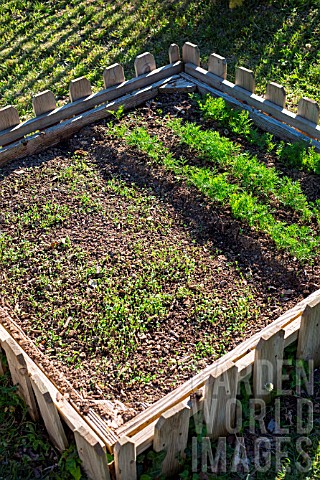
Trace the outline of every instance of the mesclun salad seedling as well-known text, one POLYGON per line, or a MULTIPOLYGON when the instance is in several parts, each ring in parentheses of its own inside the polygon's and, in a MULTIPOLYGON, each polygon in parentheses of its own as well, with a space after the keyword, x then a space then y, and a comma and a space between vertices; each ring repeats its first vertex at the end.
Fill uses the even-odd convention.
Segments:
POLYGON ((217 164, 222 163, 226 168, 230 166, 231 172, 236 171, 240 181, 240 186, 228 180, 229 172, 217 173, 215 167, 210 168, 185 165, 184 160, 176 159, 168 149, 154 136, 150 136, 146 129, 141 127, 131 129, 125 125, 117 126, 110 126, 109 132, 124 139, 129 145, 133 145, 146 154, 154 161, 163 163, 167 168, 194 185, 204 194, 216 201, 230 206, 232 212, 235 217, 268 234, 274 241, 278 248, 287 250, 302 261, 311 260, 319 252, 320 239, 310 226, 290 224, 275 219, 269 206, 262 202, 249 191, 244 190, 245 186, 252 184, 264 193, 265 201, 271 192, 275 194, 292 207, 300 204, 305 219, 309 219, 313 213, 307 206, 307 202, 300 190, 298 184, 294 184, 290 179, 285 179, 283 185, 273 169, 269 174, 269 170, 254 159, 250 169, 250 157, 240 156, 240 160, 234 168, 234 160, 237 156, 237 147, 227 139, 223 138, 216 132, 201 131, 199 127, 192 124, 183 125, 178 119, 167 124, 173 131, 196 150, 200 158, 211 156, 217 164), (294 192, 301 194, 294 204, 294 192), (262 178, 253 174, 258 171, 262 174, 262 178))
POLYGON ((270 152, 275 151, 280 161, 289 166, 320 174, 320 154, 314 151, 314 147, 307 147, 305 144, 297 142, 292 144, 281 141, 276 141, 272 134, 260 132, 254 125, 247 111, 234 109, 227 105, 224 99, 220 98, 215 98, 209 95, 202 97, 198 95, 190 95, 197 103, 203 115, 204 119, 215 120, 220 126, 225 127, 235 134, 243 138, 260 149, 270 152))

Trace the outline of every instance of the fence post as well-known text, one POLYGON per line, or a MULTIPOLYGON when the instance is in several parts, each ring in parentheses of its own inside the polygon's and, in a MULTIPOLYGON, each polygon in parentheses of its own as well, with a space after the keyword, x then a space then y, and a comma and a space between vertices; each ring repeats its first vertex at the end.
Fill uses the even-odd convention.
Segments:
POLYGON ((38 404, 39 409, 47 431, 49 436, 54 444, 60 451, 64 451, 68 447, 68 443, 62 423, 56 407, 54 403, 50 393, 38 375, 34 374, 31 378, 32 387, 38 404))
POLYGON ((118 480, 137 480, 136 452, 136 445, 131 439, 126 436, 122 436, 115 445, 114 450, 114 455, 116 478, 118 480))
POLYGON ((316 101, 313 100, 305 97, 304 97, 302 98, 301 98, 298 104, 298 115, 316 124, 318 124, 319 120, 319 106, 316 101))
POLYGON ((214 53, 213 53, 209 56, 208 67, 208 71, 224 79, 228 78, 227 77, 227 62, 225 58, 221 56, 214 53))
POLYGON ((182 54, 183 62, 186 63, 191 63, 197 66, 200 66, 200 51, 198 46, 189 42, 186 42, 183 46, 182 50, 182 54))
POLYGON ((178 45, 176 44, 171 44, 169 48, 169 63, 174 63, 180 60, 180 50, 178 45))
POLYGON ((79 99, 83 98, 92 94, 92 92, 91 85, 88 79, 84 77, 78 77, 80 78, 75 79, 70 82, 69 93, 71 102, 73 102, 79 99))
POLYGON ((284 87, 274 82, 271 82, 267 84, 265 99, 283 108, 285 108, 286 102, 286 93, 284 87))
POLYGON ((209 377, 205 385, 204 402, 204 418, 207 428, 208 436, 215 438, 225 435, 227 433, 227 425, 233 425, 235 421, 236 411, 236 399, 238 383, 238 367, 232 362, 228 361, 222 366, 217 368, 216 372, 209 377))
POLYGON ((237 67, 236 69, 235 82, 236 85, 252 93, 256 92, 255 91, 255 80, 253 71, 245 68, 243 67, 237 67))
POLYGON ((37 405, 29 376, 28 375, 28 370, 26 361, 22 350, 11 337, 2 342, 2 347, 5 351, 13 384, 17 384, 19 393, 22 397, 27 405, 30 416, 35 421, 39 420, 39 415, 37 405))
POLYGON ((84 471, 91 480, 110 480, 109 470, 108 466, 106 453, 99 442, 84 426, 80 426, 74 433, 77 449, 84 471))
POLYGON ((183 458, 186 456, 184 451, 187 445, 189 425, 190 415, 190 408, 183 401, 181 403, 173 407, 166 412, 163 413, 155 425, 154 433, 153 448, 155 452, 165 451, 167 452, 162 465, 162 474, 166 476, 173 475, 179 472, 181 466, 178 457, 183 458))
POLYGON ((103 76, 104 84, 105 88, 111 87, 122 83, 125 81, 124 70, 122 66, 118 63, 116 63, 104 69, 103 76))
POLYGON ((32 99, 32 103, 34 112, 36 116, 39 116, 45 113, 55 110, 56 106, 56 101, 54 95, 50 90, 46 90, 35 95, 32 99))
POLYGON ((13 127, 19 124, 20 120, 18 112, 16 108, 10 105, 0 109, 0 131, 13 127))
POLYGON ((141 75, 146 74, 156 69, 156 64, 154 56, 149 52, 146 52, 142 54, 137 56, 134 62, 134 65, 136 76, 137 77, 141 75))
POLYGON ((281 376, 282 364, 284 348, 284 330, 278 330, 277 332, 262 336, 259 341, 255 349, 255 354, 253 368, 253 387, 254 397, 266 401, 270 400, 270 393, 278 384, 278 380, 281 376))
POLYGON ((298 359, 309 360, 313 360, 315 368, 320 365, 320 298, 316 298, 306 306, 301 318, 301 322, 298 339, 297 356, 298 359))

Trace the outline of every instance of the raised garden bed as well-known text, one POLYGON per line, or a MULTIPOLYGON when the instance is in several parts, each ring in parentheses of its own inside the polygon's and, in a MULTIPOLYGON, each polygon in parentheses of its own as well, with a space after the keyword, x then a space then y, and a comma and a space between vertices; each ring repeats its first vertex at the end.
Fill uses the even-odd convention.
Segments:
MULTIPOLYGON (((112 120, 88 127, 60 146, 39 155, 13 162, 1 169, 1 294, 4 302, 3 325, 20 343, 29 356, 40 365, 62 393, 87 420, 110 451, 121 434, 133 436, 141 431, 141 437, 133 450, 132 458, 152 443, 154 425, 146 432, 142 429, 204 384, 209 376, 212 362, 267 325, 319 287, 319 184, 317 154, 299 146, 299 157, 280 141, 255 129, 245 114, 234 116, 225 104, 200 101, 171 91, 196 89, 196 84, 186 76, 166 85, 164 70, 174 73, 182 66, 174 47, 171 51, 171 65, 157 72, 149 56, 142 59, 152 71, 134 82, 147 82, 151 99, 161 86, 161 95, 124 118, 117 108, 143 102, 146 96, 138 91, 110 106, 99 107, 73 120, 67 120, 47 130, 48 143, 56 143, 66 128, 68 136, 86 123, 110 114, 108 108, 115 111, 112 120), (205 367, 205 371, 187 383, 183 383, 205 367), (294 168, 289 168, 284 159, 296 161, 294 168), (150 74, 160 83, 153 87, 150 74), (10 312, 17 325, 4 314, 10 312), (163 397, 180 386, 171 396, 163 397)), ((44 146, 36 135, 0 150, 3 159, 17 152, 44 146)), ((197 71, 197 48, 188 44, 183 52, 189 69, 197 71)), ((115 97, 112 88, 107 92, 86 97, 87 107, 115 97)), ((277 323, 283 328, 303 312, 301 307, 277 323)), ((26 131, 22 123, 5 134, 15 142, 17 131, 26 131)), ((82 109, 81 99, 65 108, 74 114, 82 109)), ((276 124, 294 138, 303 138, 298 131, 276 124)), ((53 114, 62 119, 60 111, 39 116, 46 126, 53 114)), ((125 443, 118 447, 117 475, 122 479, 119 464, 125 443)), ((115 87, 124 94, 134 81, 115 87)), ((287 336, 291 342, 299 327, 295 326, 287 336)), ((243 362, 245 370, 253 362, 243 362)), ((36 408, 30 395, 31 410, 36 408)))

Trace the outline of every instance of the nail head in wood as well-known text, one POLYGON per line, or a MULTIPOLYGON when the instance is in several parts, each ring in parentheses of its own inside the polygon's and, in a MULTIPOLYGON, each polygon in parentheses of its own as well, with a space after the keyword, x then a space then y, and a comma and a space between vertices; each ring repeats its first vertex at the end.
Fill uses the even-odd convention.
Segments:
POLYGON ((271 82, 267 84, 265 99, 283 108, 285 108, 286 102, 286 93, 284 87, 274 82, 271 82))
POLYGON ((20 120, 18 112, 16 108, 10 105, 0 109, 0 131, 3 130, 13 127, 19 124, 20 120))
POLYGON ((173 407, 165 413, 163 413, 155 425, 154 433, 153 448, 156 452, 165 451, 167 452, 162 465, 162 474, 166 476, 177 474, 181 466, 179 462, 179 458, 185 458, 185 454, 184 451, 187 445, 190 414, 190 408, 183 401, 181 403, 173 407))
POLYGON ((255 91, 255 80, 253 71, 245 68, 243 67, 237 67, 236 69, 235 82, 236 85, 252 93, 256 92, 255 91))
POLYGON ((182 52, 182 56, 184 63, 191 63, 197 66, 200 66, 200 51, 198 46, 189 42, 187 42, 183 45, 182 52))
POLYGON ((126 436, 122 436, 115 445, 114 450, 115 471, 117 480, 137 480, 136 457, 136 445, 131 439, 126 436))
POLYGON ((105 88, 111 87, 122 83, 125 81, 124 69, 123 68, 119 63, 117 63, 107 67, 104 71, 103 76, 104 84, 105 88))
POLYGON ((310 360, 314 360, 314 367, 318 367, 320 364, 320 299, 316 299, 306 306, 301 318, 301 322, 298 339, 297 356, 298 359, 310 360))
POLYGON ((174 63, 180 60, 180 50, 178 45, 176 44, 171 44, 169 48, 169 63, 174 63))
POLYGON ((36 116, 40 116, 41 115, 49 112, 55 110, 56 106, 56 101, 54 95, 50 90, 46 90, 35 95, 32 99, 32 103, 34 112, 36 116))
POLYGON ((224 79, 228 78, 227 77, 227 62, 225 58, 221 56, 214 53, 209 56, 208 67, 208 71, 224 79))
POLYGON ((80 77, 71 81, 69 91, 71 103, 79 99, 83 98, 92 94, 91 84, 90 83, 88 79, 84 77, 80 77))
POLYGON ((305 97, 304 97, 302 98, 301 98, 298 104, 298 115, 316 124, 318 124, 319 120, 319 106, 316 101, 313 100, 305 97))
POLYGON ((137 77, 141 75, 146 74, 156 69, 156 64, 154 56, 149 52, 146 52, 142 54, 137 56, 134 63, 135 72, 137 77))

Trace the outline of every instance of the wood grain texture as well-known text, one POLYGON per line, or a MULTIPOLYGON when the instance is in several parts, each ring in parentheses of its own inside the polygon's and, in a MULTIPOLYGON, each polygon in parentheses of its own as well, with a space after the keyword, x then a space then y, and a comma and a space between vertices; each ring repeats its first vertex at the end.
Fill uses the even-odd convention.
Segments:
POLYGON ((142 54, 137 56, 135 60, 134 65, 136 76, 137 77, 152 72, 150 71, 154 71, 156 68, 156 64, 154 56, 149 52, 146 52, 142 54))
POLYGON ((165 451, 167 452, 162 465, 162 474, 166 477, 176 474, 180 471, 181 467, 179 460, 185 458, 185 453, 184 451, 187 445, 189 427, 190 411, 190 407, 186 406, 183 401, 181 404, 177 405, 163 413, 155 425, 154 430, 153 448, 156 452, 165 451))
POLYGON ((54 145, 67 138, 85 126, 112 115, 109 113, 116 110, 123 105, 126 110, 137 106, 154 97, 158 94, 158 90, 160 86, 177 77, 173 76, 154 84, 150 86, 127 95, 105 105, 100 106, 81 115, 65 121, 53 127, 49 128, 45 131, 11 145, 0 150, 0 166, 11 160, 24 157, 28 155, 37 153, 49 146, 54 145))
POLYGON ((160 87, 159 91, 161 92, 159 93, 173 93, 177 92, 184 93, 188 93, 195 92, 197 88, 195 84, 194 83, 181 78, 178 78, 178 79, 168 83, 160 87))
MULTIPOLYGON (((320 126, 315 126, 315 124, 287 110, 282 108, 255 94, 251 94, 242 88, 235 85, 227 80, 223 80, 219 77, 199 67, 196 67, 191 64, 185 64, 185 72, 192 78, 197 79, 203 83, 202 88, 209 86, 223 93, 225 93, 235 101, 237 100, 243 102, 242 108, 245 108, 245 104, 270 115, 276 120, 283 122, 292 127, 296 128, 315 139, 320 141, 320 126)), ((281 138, 281 125, 276 123, 275 124, 275 135, 279 126, 279 135, 281 138)), ((313 144, 318 148, 319 146, 319 142, 313 144)), ((302 135, 301 140, 307 141, 302 135)), ((255 111, 256 116, 258 117, 259 112, 255 111)), ((288 136, 283 139, 291 140, 288 136)), ((292 140, 294 141, 294 136, 292 136, 292 140)))
POLYGON ((34 96, 32 99, 33 110, 36 116, 40 116, 41 115, 52 111, 56 109, 56 101, 54 95, 50 90, 46 90, 46 91, 41 92, 34 96))
POLYGON ((173 43, 173 44, 170 45, 169 50, 169 63, 174 63, 178 61, 180 61, 180 50, 178 45, 173 43))
POLYGON ((31 377, 31 383, 37 401, 41 416, 44 422, 48 434, 53 444, 62 452, 68 447, 68 443, 64 429, 56 407, 49 391, 37 373, 31 377))
POLYGON ((82 426, 74 432, 78 454, 85 472, 90 480, 109 480, 110 476, 109 471, 106 454, 100 443, 92 434, 87 426, 82 426))
POLYGON ((123 66, 118 63, 116 63, 104 69, 103 75, 104 85, 106 89, 113 86, 118 85, 124 82, 125 82, 125 78, 123 66))
POLYGON ((238 386, 238 367, 232 362, 228 361, 221 367, 217 367, 216 371, 212 372, 208 378, 205 385, 204 402, 204 417, 208 436, 215 438, 229 434, 227 427, 230 424, 232 428, 235 420, 236 406, 235 402, 238 386))
MULTIPOLYGON (((35 362, 25 353, 25 358, 30 377, 37 374, 49 392, 58 411, 61 417, 72 432, 73 432, 83 426, 90 429, 91 433, 104 449, 106 445, 114 445, 114 434, 110 435, 110 430, 105 423, 103 431, 88 418, 83 416, 70 402, 70 401, 60 394, 58 389, 35 362)), ((9 317, 7 313, 2 309, 0 307, 0 338, 1 346, 7 339, 11 339, 20 348, 21 348, 4 327, 1 323, 1 317, 9 317)), ((25 341, 23 332, 21 332, 21 338, 25 341)))
POLYGON ((18 112, 16 108, 10 105, 0 109, 0 131, 5 130, 6 130, 19 124, 20 120, 18 112))
POLYGON ((255 83, 255 79, 253 71, 245 68, 243 67, 238 67, 236 68, 235 77, 235 84, 240 87, 254 94, 256 86, 255 83))
POLYGON ((70 98, 71 102, 75 102, 75 101, 91 95, 92 94, 92 90, 91 85, 88 79, 84 77, 80 77, 80 78, 75 79, 70 82, 69 93, 70 98))
POLYGON ((298 116, 300 116, 316 124, 318 124, 319 120, 319 105, 314 100, 304 97, 302 98, 301 98, 298 104, 298 116))
POLYGON ((37 405, 30 379, 28 375, 28 368, 23 350, 19 346, 12 338, 8 338, 1 344, 5 352, 13 384, 18 386, 18 393, 24 399, 31 417, 36 422, 39 418, 39 414, 37 405))
POLYGON ((302 315, 298 339, 297 358, 307 360, 314 360, 314 367, 318 367, 320 364, 320 298, 315 298, 308 303, 302 315))
POLYGON ((281 107, 281 108, 285 108, 286 104, 286 93, 284 87, 274 82, 271 82, 267 84, 265 99, 281 107))
POLYGON ((175 405, 187 398, 204 385, 211 374, 216 372, 219 367, 223 366, 225 362, 232 361, 232 362, 246 354, 249 351, 255 348, 261 336, 276 328, 281 328, 300 317, 307 304, 315 299, 320 299, 320 290, 318 290, 300 302, 293 308, 289 310, 272 323, 248 339, 243 342, 230 352, 224 355, 215 362, 207 367, 192 378, 156 402, 147 409, 125 424, 116 431, 117 435, 123 435, 132 436, 157 419, 166 411, 175 405))
POLYGON ((190 63, 196 66, 200 66, 200 51, 197 45, 193 44, 189 42, 186 42, 183 46, 182 50, 182 54, 183 62, 186 63, 190 63))
POLYGON ((278 384, 278 380, 281 378, 282 364, 284 348, 284 330, 277 330, 276 328, 275 332, 271 332, 267 335, 263 335, 260 339, 255 349, 255 354, 253 368, 253 386, 254 398, 261 399, 267 402, 272 398, 269 390, 268 392, 268 385, 276 389, 278 384))
POLYGON ((101 104, 114 100, 139 89, 142 89, 154 83, 174 76, 182 71, 183 63, 181 61, 157 69, 149 73, 136 78, 131 79, 119 85, 108 88, 90 96, 61 107, 41 117, 31 119, 13 128, 0 133, 0 145, 6 145, 24 137, 29 134, 38 130, 42 130, 74 116, 85 112, 101 104))
POLYGON ((225 58, 217 54, 213 53, 209 56, 208 67, 208 71, 224 79, 228 78, 227 77, 227 62, 225 58))
POLYGON ((136 450, 135 442, 131 440, 128 437, 124 436, 119 439, 114 448, 114 455, 116 478, 118 480, 137 480, 136 450))

